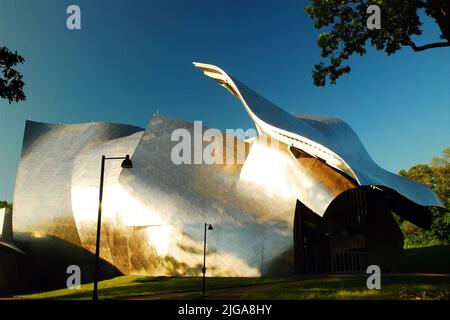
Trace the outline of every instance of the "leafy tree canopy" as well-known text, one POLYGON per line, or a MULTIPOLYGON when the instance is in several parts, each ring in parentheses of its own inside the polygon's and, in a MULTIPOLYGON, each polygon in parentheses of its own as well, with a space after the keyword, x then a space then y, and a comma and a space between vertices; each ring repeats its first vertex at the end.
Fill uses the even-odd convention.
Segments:
POLYGON ((446 0, 333 0, 312 0, 310 5, 305 8, 305 12, 315 21, 315 28, 319 29, 324 28, 328 31, 319 34, 317 43, 321 50, 321 56, 329 59, 328 64, 321 62, 315 65, 313 71, 314 84, 318 86, 325 86, 327 76, 333 85, 342 74, 350 72, 351 68, 347 65, 342 65, 343 61, 348 59, 353 54, 365 55, 366 51, 366 45, 369 41, 377 50, 384 51, 389 55, 393 54, 404 46, 409 46, 415 51, 421 51, 433 48, 450 46, 450 1, 446 0), (434 19, 441 32, 440 38, 444 40, 418 46, 411 38, 422 33, 422 24, 418 14, 419 10, 424 10, 425 14, 434 19), (368 5, 377 5, 381 11, 381 28, 371 30, 366 27, 367 19, 371 16, 367 12, 368 5))
POLYGON ((408 178, 420 183, 424 184, 433 190, 438 196, 446 208, 450 210, 450 146, 442 151, 442 157, 434 157, 430 163, 431 164, 419 164, 414 166, 407 170, 399 170, 400 175, 408 178))
POLYGON ((432 189, 437 195, 447 210, 446 212, 432 207, 432 225, 430 231, 425 231, 417 227, 406 221, 400 220, 400 226, 405 235, 405 243, 414 246, 435 241, 443 241, 450 244, 450 214, 448 210, 450 209, 450 146, 443 151, 442 157, 434 157, 429 164, 419 164, 414 166, 407 170, 400 170, 399 174, 403 176, 425 185, 432 189))
POLYGON ((24 83, 22 80, 23 77, 14 67, 19 64, 22 64, 25 60, 22 56, 15 52, 14 53, 5 47, 0 47, 0 97, 8 100, 9 103, 14 102, 25 101, 26 97, 23 91, 24 83))
POLYGON ((8 201, 0 201, 0 209, 5 208, 12 208, 12 204, 7 202, 8 201))

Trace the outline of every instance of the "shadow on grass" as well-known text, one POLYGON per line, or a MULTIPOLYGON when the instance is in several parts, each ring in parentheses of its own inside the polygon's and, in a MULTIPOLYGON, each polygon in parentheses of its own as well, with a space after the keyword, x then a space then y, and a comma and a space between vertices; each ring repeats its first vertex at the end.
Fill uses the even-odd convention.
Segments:
POLYGON ((441 276, 411 275, 391 275, 381 276, 381 290, 369 290, 366 285, 367 276, 357 275, 349 275, 345 276, 333 276, 321 279, 317 278, 313 279, 306 279, 298 286, 294 286, 287 284, 283 284, 274 288, 249 293, 242 298, 249 299, 263 300, 267 299, 284 300, 299 300, 322 299, 327 300, 331 299, 344 300, 370 300, 374 299, 389 300, 407 299, 408 300, 427 299, 448 300, 450 289, 450 276, 446 275, 441 276))
POLYGON ((425 273, 423 272, 436 273, 450 273, 450 246, 433 246, 421 248, 416 248, 404 249, 400 271, 401 272, 418 272, 425 273))

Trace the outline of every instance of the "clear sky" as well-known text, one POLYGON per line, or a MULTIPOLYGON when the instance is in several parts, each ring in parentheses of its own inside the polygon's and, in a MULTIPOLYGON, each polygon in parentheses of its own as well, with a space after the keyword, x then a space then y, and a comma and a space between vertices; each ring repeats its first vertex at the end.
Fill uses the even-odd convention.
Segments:
MULTIPOLYGON (((352 72, 338 80, 338 85, 319 88, 313 85, 311 75, 313 65, 321 60, 316 41, 318 33, 303 9, 307 1, 250 1, 207 0, 149 1, 76 0, 62 1, 0 0, 0 45, 22 53, 27 62, 19 68, 25 77, 27 101, 15 105, 0 100, 0 199, 12 200, 16 174, 21 152, 25 119, 53 123, 78 123, 94 121, 108 121, 132 124, 145 127, 156 109, 161 114, 188 120, 202 120, 206 126, 220 128, 249 128, 253 125, 237 99, 192 67, 192 60, 216 64, 286 110, 295 113, 337 116, 347 122, 357 133, 375 161, 383 167, 394 172, 429 160, 450 145, 450 48, 436 49, 415 53, 408 48, 390 57, 371 49, 366 56, 350 59, 352 72), (66 28, 66 7, 75 3, 81 7, 81 30, 71 31, 66 28)), ((418 44, 438 40, 439 31, 427 17, 424 27, 424 35, 417 40, 418 44)))

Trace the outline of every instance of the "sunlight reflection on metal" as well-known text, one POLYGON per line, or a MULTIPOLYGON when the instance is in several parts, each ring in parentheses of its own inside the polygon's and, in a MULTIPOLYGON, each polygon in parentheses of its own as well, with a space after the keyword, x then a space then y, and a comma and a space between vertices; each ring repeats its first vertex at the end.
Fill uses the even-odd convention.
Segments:
POLYGON ((402 195, 422 206, 442 206, 437 196, 430 189, 423 185, 389 172, 378 166, 372 159, 356 134, 346 123, 339 119, 331 117, 299 115, 293 115, 280 108, 254 91, 238 80, 230 76, 217 66, 209 64, 194 62, 193 64, 209 77, 213 79, 223 86, 239 99, 261 133, 266 134, 288 145, 293 146, 324 161, 328 165, 341 171, 358 182, 358 185, 371 185, 386 186, 397 191, 402 195))
MULTIPOLYGON (((291 116, 215 66, 203 64, 195 64, 240 99, 258 129, 259 135, 246 141, 233 138, 234 144, 216 145, 235 157, 239 150, 245 150, 245 164, 177 165, 172 162, 171 151, 177 142, 170 139, 174 130, 182 128, 194 136, 194 123, 155 115, 145 129, 127 125, 106 123, 94 123, 75 125, 55 125, 26 121, 23 147, 14 196, 14 232, 53 236, 94 252, 99 190, 98 184, 99 160, 100 155, 130 154, 133 162, 133 170, 123 170, 119 164, 107 163, 105 172, 101 245, 101 257, 125 274, 148 275, 201 275, 203 259, 203 232, 197 227, 207 221, 214 226, 214 236, 208 238, 207 276, 243 276, 280 275, 293 273, 293 233, 295 208, 297 199, 319 216, 323 216, 330 204, 343 192, 367 184, 383 189, 385 185, 422 205, 440 205, 431 190, 388 172, 376 165, 351 129, 342 121, 332 118, 291 116)), ((200 147, 204 150, 209 143, 203 141, 200 147)))

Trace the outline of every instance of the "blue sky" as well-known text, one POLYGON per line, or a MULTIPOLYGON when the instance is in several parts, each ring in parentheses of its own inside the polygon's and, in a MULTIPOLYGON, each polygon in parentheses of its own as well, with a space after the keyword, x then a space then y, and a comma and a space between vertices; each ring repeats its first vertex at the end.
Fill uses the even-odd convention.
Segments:
MULTIPOLYGON (((156 109, 161 114, 188 120, 202 120, 206 126, 220 128, 248 128, 254 126, 236 98, 195 69, 190 62, 197 61, 216 64, 289 112, 337 116, 347 122, 357 133, 375 161, 383 167, 394 172, 418 163, 427 162, 450 144, 450 50, 446 48, 415 53, 407 47, 391 57, 371 49, 367 55, 350 59, 352 72, 338 80, 338 85, 321 88, 313 86, 310 73, 314 64, 321 60, 316 41, 318 33, 309 17, 302 11, 307 1, 228 1, 224 0, 132 1, 62 1, 0 0, 0 45, 19 51, 27 61, 19 68, 25 76, 27 101, 15 105, 0 100, 0 199, 12 200, 15 179, 21 151, 25 119, 53 123, 78 123, 94 121, 107 121, 127 123, 145 127, 156 109), (71 4, 80 5, 82 15, 81 30, 71 31, 66 28, 66 7, 71 4)), ((417 39, 418 44, 438 40, 439 32, 432 20, 425 19, 424 36, 417 39)))

